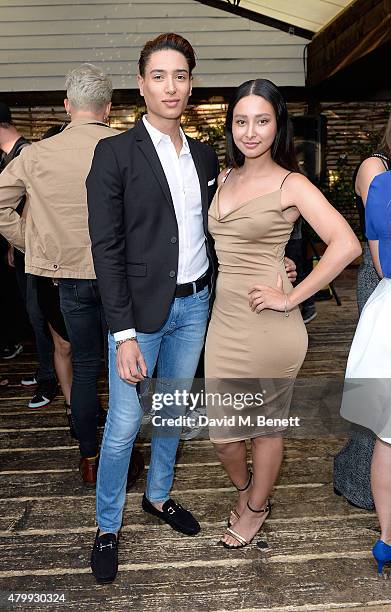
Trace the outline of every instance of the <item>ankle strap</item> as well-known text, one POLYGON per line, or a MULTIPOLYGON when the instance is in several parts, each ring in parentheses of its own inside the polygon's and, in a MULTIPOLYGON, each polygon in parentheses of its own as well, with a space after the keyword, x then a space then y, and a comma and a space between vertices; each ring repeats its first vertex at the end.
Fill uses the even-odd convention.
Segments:
POLYGON ((249 487, 251 483, 253 474, 251 470, 248 471, 249 475, 248 480, 244 488, 240 488, 235 485, 236 489, 240 492, 246 491, 249 487))
POLYGON ((259 510, 256 510, 250 507, 248 500, 247 502, 247 506, 250 511, 254 513, 262 513, 269 512, 271 508, 270 500, 268 500, 266 506, 263 508, 259 510))

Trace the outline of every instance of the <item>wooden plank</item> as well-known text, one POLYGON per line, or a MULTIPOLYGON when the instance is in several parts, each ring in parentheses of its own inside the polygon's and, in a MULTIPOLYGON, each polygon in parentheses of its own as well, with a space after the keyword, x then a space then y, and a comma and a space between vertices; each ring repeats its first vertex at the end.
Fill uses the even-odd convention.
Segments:
MULTIPOLYGON (((302 47, 298 45, 290 45, 286 47, 279 45, 270 45, 266 47, 259 45, 242 44, 228 47, 222 45, 197 48, 197 60, 220 60, 254 59, 266 61, 270 59, 276 59, 289 60, 302 58, 302 47)), ((47 49, 20 49, 16 50, 0 50, 0 65, 5 64, 50 63, 56 58, 49 59, 47 49)), ((117 45, 111 51, 117 61, 121 60, 131 62, 137 62, 140 54, 140 45, 130 48, 124 44, 122 47, 117 45)), ((84 61, 101 61, 102 55, 107 53, 107 47, 94 46, 82 51, 84 61)), ((60 57, 62 62, 80 62, 81 54, 81 48, 64 48, 60 57)))
MULTIPOLYGON (((275 557, 295 558, 299 553, 304 559, 308 556, 317 559, 339 551, 341 558, 354 553, 361 553, 363 557, 368 556, 376 536, 368 526, 368 519, 361 521, 340 521, 336 524, 325 519, 320 533, 317 524, 312 526, 307 522, 305 530, 298 530, 296 524, 267 523, 255 539, 267 542, 266 558, 272 562, 275 557)), ((155 519, 147 528, 140 531, 137 525, 123 531, 121 539, 121 557, 123 561, 130 560, 139 566, 163 563, 165 559, 185 563, 195 559, 206 559, 211 567, 216 560, 242 555, 243 551, 232 554, 217 545, 225 529, 221 524, 203 526, 199 536, 190 539, 172 530, 169 526, 157 524, 155 519)), ((94 536, 91 531, 80 533, 58 532, 52 535, 32 535, 26 532, 14 534, 12 538, 0 536, 0 549, 2 556, 1 576, 15 572, 34 572, 45 569, 52 570, 60 566, 64 569, 84 569, 87 556, 94 536)), ((260 556, 259 546, 251 546, 246 553, 246 559, 258 560, 260 556)))
MULTIPOLYGON (((256 79, 261 74, 265 75, 277 85, 282 87, 287 86, 302 86, 304 82, 302 71, 292 72, 287 71, 279 73, 270 72, 259 66, 254 72, 238 73, 235 72, 219 75, 218 69, 215 74, 203 75, 201 65, 198 68, 200 74, 195 74, 194 79, 194 87, 210 88, 214 88, 214 92, 218 97, 219 93, 216 87, 236 87, 238 83, 242 83, 244 78, 248 79, 256 79)), ((64 80, 65 76, 47 76, 43 78, 35 77, 31 78, 27 77, 14 77, 11 75, 7 77, 6 84, 7 92, 20 92, 37 91, 41 92, 60 91, 64 91, 64 80)), ((137 89, 137 83, 135 75, 130 78, 128 74, 129 66, 126 66, 125 76, 117 75, 112 75, 112 80, 114 89, 137 89)), ((105 62, 101 67, 106 70, 108 67, 105 62)), ((4 89, 4 82, 0 86, 0 91, 4 89)))
MULTIPOLYGON (((59 566, 58 573, 38 574, 16 575, 1 579, 2 588, 16 592, 26 592, 26 581, 30 591, 66 593, 66 609, 73 610, 87 609, 94 610, 104 607, 105 612, 124 610, 148 611, 189 610, 189 601, 192 611, 221 611, 232 610, 272 612, 293 612, 303 610, 325 610, 352 604, 356 606, 367 606, 391 603, 388 590, 384 588, 384 581, 376 580, 373 562, 368 556, 352 555, 341 563, 340 558, 304 559, 299 563, 289 563, 289 557, 272 560, 266 559, 266 554, 260 550, 258 559, 247 559, 248 550, 243 554, 235 553, 235 557, 223 550, 224 558, 210 564, 206 561, 193 562, 189 566, 183 565, 167 567, 169 560, 145 569, 131 563, 131 559, 121 559, 120 571, 115 586, 90 588, 94 584, 88 567, 68 573, 59 566), (209 579, 213 570, 213 580, 209 579)), ((33 609, 44 611, 47 607, 38 605, 33 609)), ((89 551, 87 547, 84 552, 87 561, 89 551)))
MULTIPOLYGON (((47 445, 36 450, 32 447, 26 446, 16 450, 8 449, 4 453, 0 453, 0 476, 3 472, 20 471, 21 475, 28 472, 46 469, 49 463, 51 468, 58 470, 74 469, 77 458, 74 451, 79 448, 75 441, 69 441, 68 445, 57 447, 47 445), (28 454, 28 460, 25 459, 28 454)), ((289 440, 292 444, 296 443, 296 447, 287 445, 284 456, 286 462, 301 461, 312 461, 318 458, 331 457, 342 447, 343 442, 339 440, 289 440), (303 449, 305 449, 307 459, 303 460, 303 449)), ((177 465, 205 464, 205 470, 208 464, 219 464, 215 451, 211 444, 203 445, 197 445, 186 442, 181 445, 177 457, 177 465)), ((150 446, 139 444, 138 447, 144 455, 145 461, 149 463, 150 446)), ((248 456, 250 461, 250 450, 248 456)))
MULTIPOLYGON (((31 11, 37 6, 50 6, 48 7, 65 6, 86 5, 92 7, 103 4, 108 7, 113 7, 123 5, 129 5, 129 0, 117 0, 113 1, 107 0, 67 0, 66 2, 63 0, 2 0, 4 5, 8 7, 22 8, 31 7, 31 11)), ((166 0, 146 0, 145 4, 156 5, 157 10, 159 10, 166 5, 166 0)), ((184 0, 170 0, 170 4, 184 5, 184 0)))
MULTIPOLYGON (((249 58, 243 59, 239 59, 235 58, 228 61, 221 61, 213 59, 206 59, 202 60, 202 77, 219 73, 230 76, 232 73, 239 74, 246 71, 251 74, 256 73, 261 71, 268 74, 271 73, 287 72, 288 67, 292 72, 300 73, 301 67, 301 59, 297 57, 289 59, 273 58, 267 57, 261 60, 249 58)), ((39 63, 34 61, 29 62, 29 68, 32 77, 42 78, 47 77, 51 77, 65 74, 69 70, 76 67, 80 64, 80 60, 66 61, 61 55, 61 58, 55 58, 56 61, 39 63)), ((99 53, 92 52, 95 58, 95 63, 105 69, 106 72, 112 76, 119 75, 123 70, 125 74, 129 74, 129 66, 127 57, 123 58, 115 52, 108 60, 102 60, 99 53)), ((2 78, 18 78, 23 77, 25 70, 25 65, 8 63, 2 66, 2 78)), ((133 74, 137 73, 135 65, 133 65, 133 74)))
MULTIPOLYGON (((128 18, 99 23, 91 19, 80 20, 70 19, 66 21, 66 30, 64 22, 60 20, 43 22, 33 21, 28 22, 28 28, 24 22, 7 22, 6 28, 0 30, 1 36, 33 36, 60 35, 64 33, 91 34, 103 28, 107 35, 128 32, 145 36, 139 38, 142 46, 148 37, 154 37, 160 32, 171 31, 174 22, 177 31, 184 35, 195 31, 216 32, 216 17, 191 18, 178 16, 174 19, 162 16, 155 19, 141 19, 135 20, 128 18)), ((219 31, 238 31, 237 17, 223 17, 218 20, 219 31)))
MULTIPOLYGON (((338 406, 335 401, 327 401, 327 403, 317 404, 311 400, 299 400, 290 413, 293 417, 297 416, 302 419, 300 427, 297 431, 290 429, 286 439, 294 437, 304 439, 315 437, 327 439, 332 435, 338 435, 333 430, 328 434, 321 427, 322 423, 325 425, 329 422, 337 427, 341 427, 345 426, 345 421, 340 418, 337 411, 338 406), (318 429, 313 430, 313 436, 311 436, 312 427, 319 425, 318 429)), ((54 428, 50 426, 45 426, 45 423, 35 421, 36 425, 33 431, 31 429, 26 431, 20 428, 5 431, 4 435, 0 435, 0 453, 7 450, 22 448, 40 448, 62 446, 60 447, 68 446, 71 440, 69 436, 68 429, 65 423, 54 428)), ((208 433, 206 429, 201 437, 208 438, 208 433)), ((149 430, 145 430, 145 435, 142 430, 143 437, 146 437, 149 430)), ((345 437, 345 432, 343 430, 339 437, 345 437)))
MULTIPOLYGON (((75 503, 80 503, 80 496, 76 494, 68 496, 60 495, 52 497, 38 496, 20 501, 15 497, 11 503, 5 499, 0 500, 0 536, 12 538, 15 533, 43 534, 48 533, 53 535, 58 530, 62 532, 87 532, 95 528, 95 499, 93 490, 83 495, 83 502, 75 513, 75 503), (43 524, 42 516, 46 517, 43 524)), ((336 525, 341 521, 350 521, 353 529, 355 524, 366 525, 376 528, 378 523, 374 514, 350 506, 343 498, 335 496, 330 483, 314 483, 292 486, 293 483, 278 485, 272 492, 273 510, 268 523, 278 529, 278 525, 295 524, 297 528, 307 529, 307 524, 314 524, 313 528, 321 531, 325 517, 336 525)), ((202 524, 225 526, 229 511, 236 503, 237 493, 227 481, 224 487, 214 487, 209 483, 208 488, 201 490, 174 490, 173 496, 179 500, 184 506, 192 510, 202 524)), ((142 511, 141 506, 142 491, 140 486, 138 490, 133 488, 127 495, 123 523, 125 527, 143 530, 156 523, 153 518, 142 511)))
MULTIPOLYGON (((129 55, 135 49, 140 52, 142 44, 138 35, 131 32, 116 33, 115 43, 104 33, 96 31, 88 35, 73 33, 63 33, 55 36, 49 35, 43 37, 38 34, 31 34, 27 36, 0 37, 0 49, 16 51, 22 51, 26 49, 50 50, 56 47, 60 49, 120 48, 125 47, 129 49, 129 55)), ((227 32, 216 30, 212 37, 208 32, 198 31, 192 32, 191 39, 199 57, 208 52, 211 48, 220 47, 227 49, 236 48, 238 52, 242 46, 261 49, 276 46, 283 48, 293 46, 302 48, 302 41, 294 36, 290 36, 266 26, 260 31, 248 30, 248 24, 238 20, 236 30, 227 32)))
POLYGON ((135 21, 142 19, 150 21, 156 21, 161 17, 170 19, 183 17, 197 19, 213 18, 217 20, 230 18, 221 11, 214 10, 196 2, 185 2, 163 3, 136 2, 124 4, 104 3, 105 4, 93 3, 74 3, 71 12, 67 3, 58 4, 42 5, 38 2, 31 8, 27 7, 21 12, 20 7, 0 6, 0 22, 27 22, 63 21, 65 30, 67 21, 76 21, 88 20, 104 24, 119 20, 131 19, 135 21))
MULTIPOLYGON (((3 499, 15 497, 17 492, 17 496, 26 497, 42 494, 42 488, 46 496, 70 495, 83 496, 86 492, 78 475, 77 467, 62 470, 48 465, 47 470, 43 471, 9 472, 3 472, 0 485, 0 495, 3 499)), ((290 484, 325 483, 330 482, 332 462, 332 458, 319 458, 312 461, 303 461, 285 462, 282 468, 278 484, 290 484)), ((225 487, 229 486, 228 478, 220 465, 210 465, 202 471, 196 464, 185 466, 177 467, 174 486, 176 490, 197 489, 208 489, 212 481, 216 487, 225 487)), ((135 492, 143 491, 144 482, 138 481, 135 486, 135 492)), ((78 460, 78 455, 75 450, 75 465, 78 460)))

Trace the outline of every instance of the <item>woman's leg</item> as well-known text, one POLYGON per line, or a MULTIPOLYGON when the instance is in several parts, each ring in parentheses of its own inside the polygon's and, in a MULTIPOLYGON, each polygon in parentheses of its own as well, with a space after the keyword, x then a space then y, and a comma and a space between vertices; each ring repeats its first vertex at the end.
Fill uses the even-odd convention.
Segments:
MULTIPOLYGON (((250 506, 253 510, 260 510, 266 507, 270 493, 279 473, 283 457, 283 438, 279 435, 272 436, 260 436, 252 439, 253 477, 253 484, 250 491, 248 502, 250 506)), ((235 531, 239 534, 248 542, 252 539, 259 530, 267 517, 268 512, 260 512, 262 513, 251 512, 246 504, 244 509, 235 525, 235 531)), ((240 542, 228 533, 225 533, 222 540, 230 546, 238 546, 240 542)))
POLYGON ((391 444, 385 442, 379 439, 376 440, 371 467, 371 483, 374 501, 381 528, 381 538, 386 544, 391 545, 391 444))
POLYGON ((64 339, 54 330, 52 326, 48 323, 49 328, 54 342, 54 363, 57 376, 59 383, 67 404, 70 405, 70 400, 72 380, 72 356, 70 343, 64 339))
MULTIPOLYGON (((247 464, 247 453, 245 441, 237 441, 239 442, 215 443, 214 446, 217 456, 235 487, 241 489, 245 488, 249 478, 249 470, 247 464)), ((238 501, 235 507, 235 512, 240 516, 245 507, 249 497, 250 486, 244 491, 238 491, 238 501)), ((231 525, 235 524, 235 517, 232 513, 230 519, 231 525)))

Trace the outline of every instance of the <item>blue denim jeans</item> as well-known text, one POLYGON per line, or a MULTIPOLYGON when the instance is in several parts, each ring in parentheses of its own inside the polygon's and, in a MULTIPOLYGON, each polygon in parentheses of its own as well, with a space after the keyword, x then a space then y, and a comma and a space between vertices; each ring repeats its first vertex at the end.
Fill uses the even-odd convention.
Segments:
MULTIPOLYGON (((97 512, 97 522, 101 531, 116 532, 120 529, 125 498, 128 467, 134 441, 138 433, 143 414, 134 385, 127 383, 120 378, 117 371, 115 342, 113 336, 109 334, 109 409, 101 449, 99 465, 96 496, 97 512)), ((209 289, 207 287, 198 293, 184 298, 173 299, 167 319, 162 328, 153 333, 138 333, 138 341, 147 366, 149 377, 157 369, 157 382, 156 391, 172 392, 177 388, 190 390, 204 341, 208 315, 209 289)), ((174 476, 174 466, 181 428, 170 428, 169 432, 162 432, 159 427, 154 427, 151 443, 151 459, 147 478, 146 497, 153 502, 163 502, 168 499, 174 476)), ((163 418, 185 413, 185 407, 172 406, 163 408, 158 413, 163 418)))
POLYGON ((71 393, 71 403, 72 419, 80 447, 80 452, 83 457, 95 456, 98 451, 97 430, 99 406, 99 401, 97 385, 102 366, 103 348, 103 334, 106 330, 106 326, 101 299, 96 280, 80 279, 59 279, 59 286, 60 304, 71 346, 72 352, 73 375, 71 393))

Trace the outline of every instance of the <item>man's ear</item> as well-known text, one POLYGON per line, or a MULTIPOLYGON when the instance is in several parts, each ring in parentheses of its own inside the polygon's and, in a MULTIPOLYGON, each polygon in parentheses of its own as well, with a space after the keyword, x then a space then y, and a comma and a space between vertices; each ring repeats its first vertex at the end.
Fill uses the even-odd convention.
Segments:
POLYGON ((143 89, 144 81, 143 77, 139 74, 137 76, 137 81, 140 93, 140 94, 143 98, 143 89))
POLYGON ((64 100, 64 104, 65 110, 68 115, 70 115, 70 104, 68 99, 66 97, 64 100))

